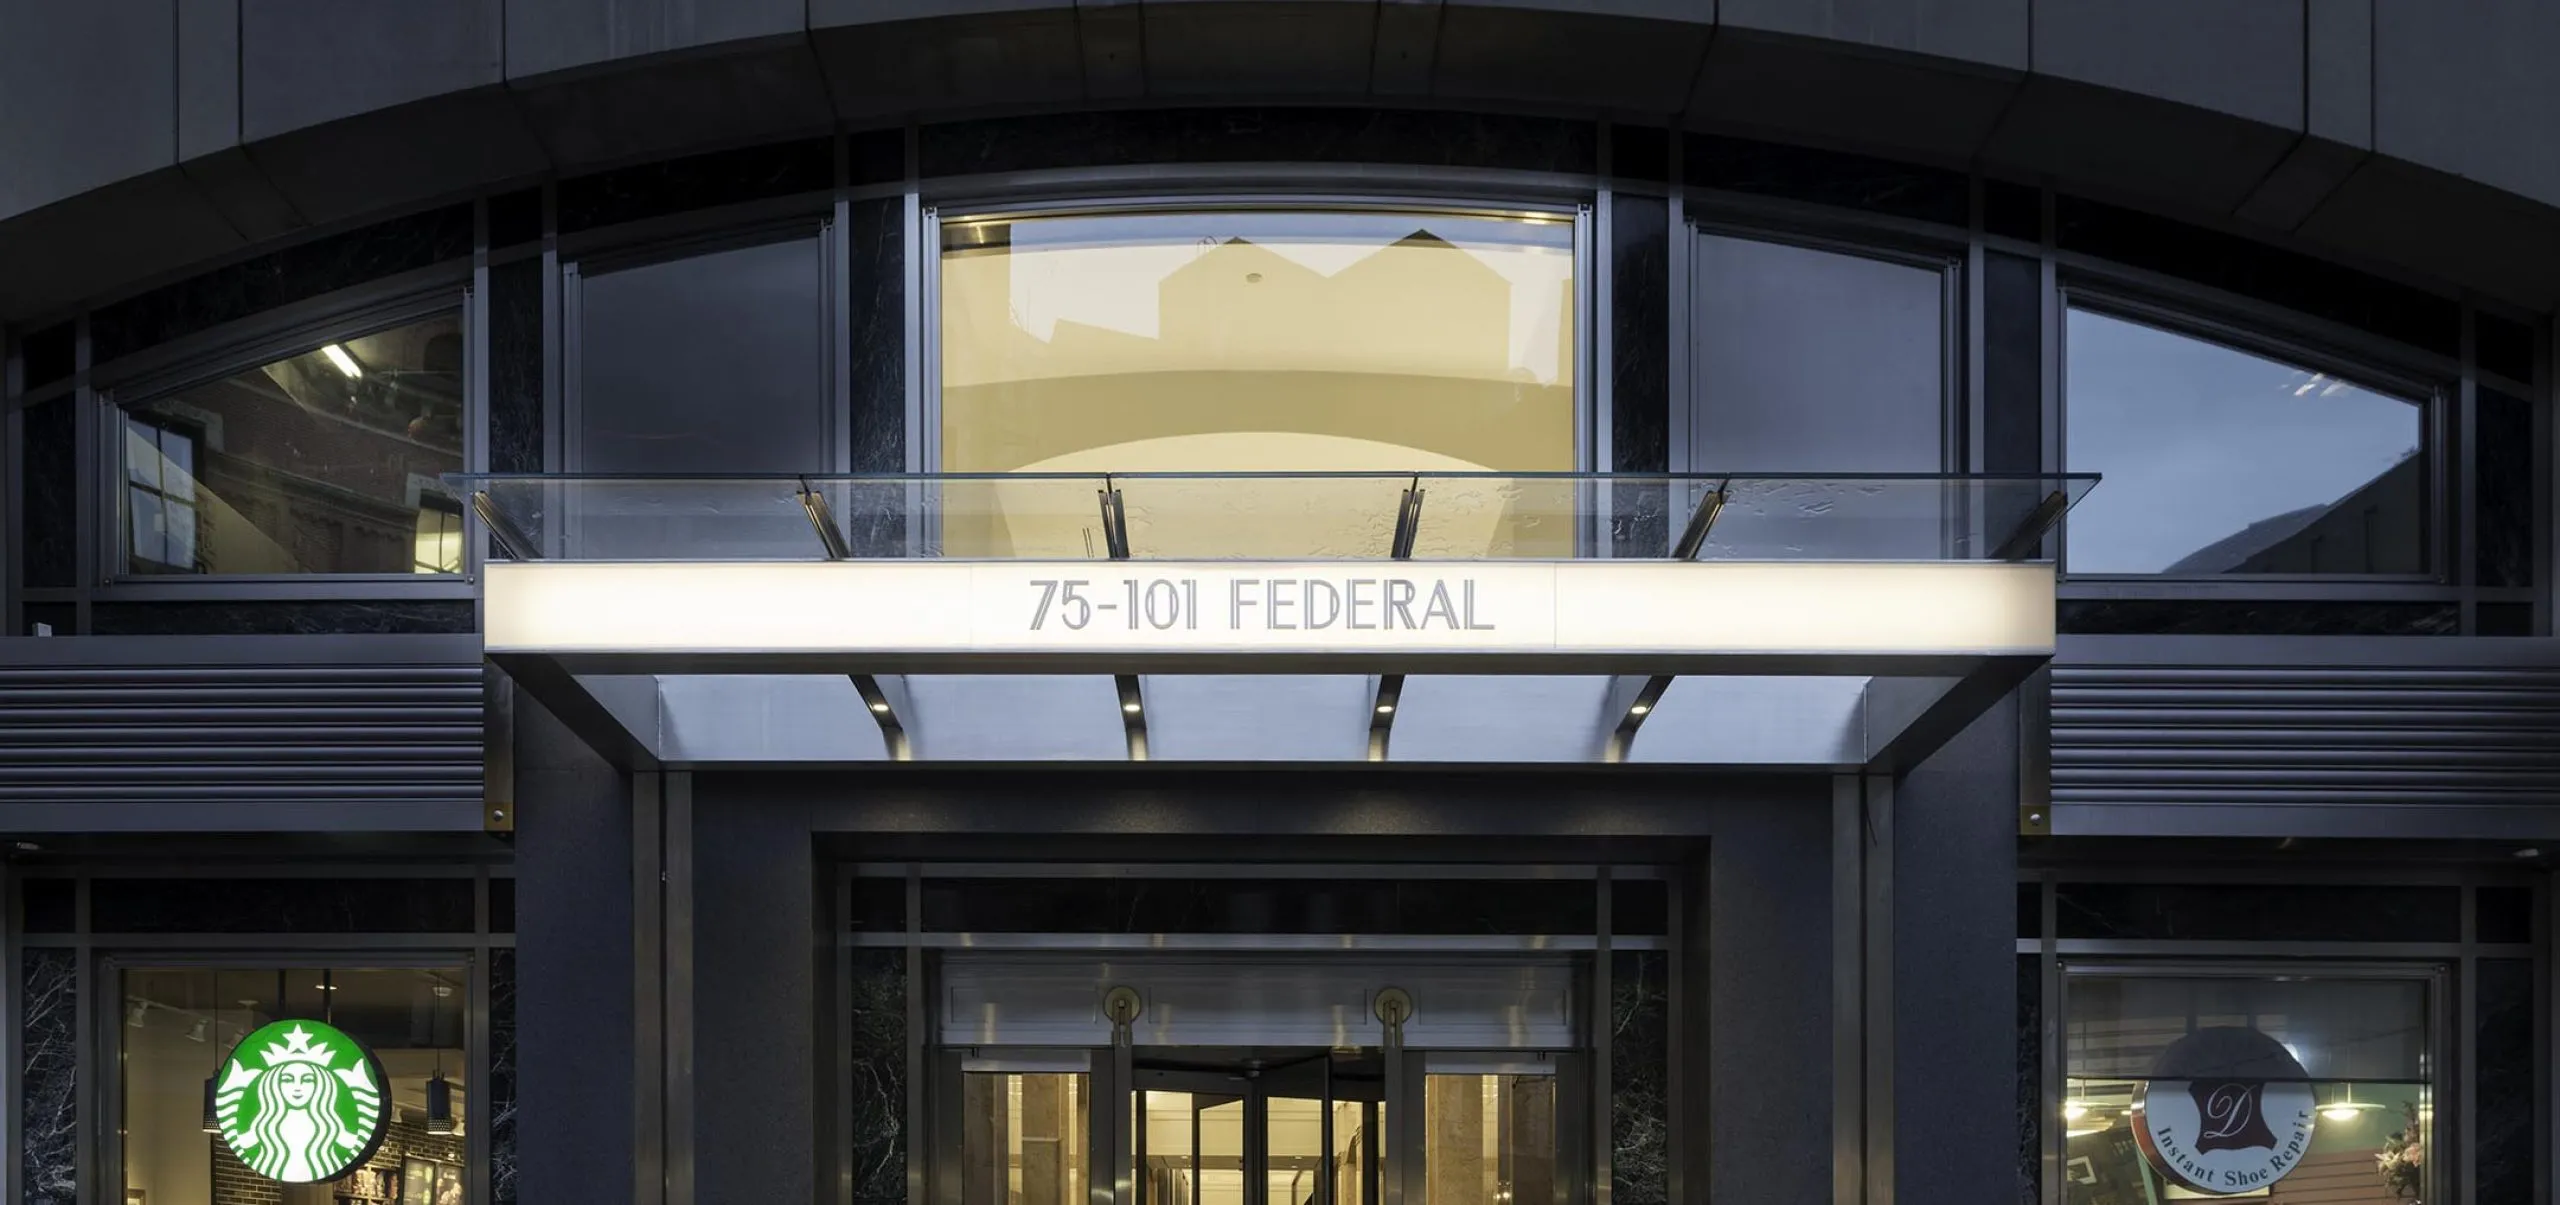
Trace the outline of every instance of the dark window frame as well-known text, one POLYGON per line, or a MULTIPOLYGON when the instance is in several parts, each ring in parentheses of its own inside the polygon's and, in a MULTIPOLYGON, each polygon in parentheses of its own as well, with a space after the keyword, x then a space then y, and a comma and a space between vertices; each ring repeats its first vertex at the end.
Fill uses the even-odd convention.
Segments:
POLYGON ((2082 311, 2332 378, 2419 408, 2424 504, 2421 572, 2400 574, 2160 574, 2076 572, 2070 568, 2068 517, 2054 536, 2060 597, 2071 599, 2239 597, 2257 599, 2276 597, 2456 599, 2469 589, 2456 554, 2468 474, 2452 461, 2462 444, 2459 426, 2460 369, 2411 350, 2405 359, 2350 355, 2309 328, 2270 314, 2248 313, 2201 298, 2169 298, 2156 291, 2080 273, 2065 274, 2052 301, 2048 457, 2057 471, 2075 471, 2068 459, 2070 315, 2082 311))
POLYGON ((134 574, 128 559, 123 425, 127 418, 182 393, 334 344, 448 315, 455 319, 463 340, 461 467, 467 472, 485 452, 485 385, 477 366, 478 292, 460 281, 439 286, 351 290, 313 304, 239 323, 175 348, 176 359, 131 360, 99 372, 92 399, 101 436, 84 456, 95 476, 101 520, 89 534, 101 571, 90 596, 100 601, 294 600, 357 598, 466 599, 474 597, 478 555, 466 518, 463 571, 456 574, 388 573, 134 574))

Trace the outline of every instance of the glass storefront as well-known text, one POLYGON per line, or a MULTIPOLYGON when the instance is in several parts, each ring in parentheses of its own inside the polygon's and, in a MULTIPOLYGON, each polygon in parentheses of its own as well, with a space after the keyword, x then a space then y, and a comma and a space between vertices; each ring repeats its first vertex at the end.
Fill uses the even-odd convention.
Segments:
POLYGON ((122 970, 118 1143, 127 1205, 462 1205, 469 1176, 465 1120, 471 1065, 463 1036, 468 971, 461 965, 378 967, 303 964, 283 966, 131 966, 122 970), (330 1049, 329 1029, 362 1046, 361 1050, 330 1049))
POLYGON ((2440 1169, 2428 1157, 2438 1113, 2430 1053, 2430 981, 2422 971, 2395 977, 2377 970, 2199 974, 2165 968, 2150 973, 2091 970, 2068 975, 2066 993, 2062 1184, 2064 1205, 2151 1205, 2164 1200, 2233 1196, 2285 1203, 2421 1201, 2435 1199, 2440 1169), (2203 1192, 2173 1171, 2181 1160, 2145 1131, 2145 1112, 2186 1107, 2204 1080, 2163 1077, 2182 1040, 2234 1032, 2271 1038, 2299 1070, 2298 1078, 2200 1098, 2218 1102, 2206 1108, 2201 1128, 2222 1138, 2198 1146, 2253 1157, 2244 1167, 2274 1177, 2264 1188, 2203 1192), (2309 1110, 2310 1116, 2289 1115, 2276 1102, 2283 1092, 2309 1110), (2297 1120, 2308 1135, 2297 1152, 2288 1125, 2297 1120), (2211 1109, 2228 1107, 2219 1124, 2211 1109))

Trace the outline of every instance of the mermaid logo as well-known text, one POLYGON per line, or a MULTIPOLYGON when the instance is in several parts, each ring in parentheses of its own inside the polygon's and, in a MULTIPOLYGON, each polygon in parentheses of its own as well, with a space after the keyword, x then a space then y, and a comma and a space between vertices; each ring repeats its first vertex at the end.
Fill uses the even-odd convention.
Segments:
POLYGON ((335 1179, 369 1159, 385 1138, 383 1072, 371 1052, 343 1032, 318 1021, 284 1019, 251 1032, 232 1050, 215 1089, 214 1110, 221 1138, 244 1164, 260 1176, 281 1182, 308 1183, 335 1179))

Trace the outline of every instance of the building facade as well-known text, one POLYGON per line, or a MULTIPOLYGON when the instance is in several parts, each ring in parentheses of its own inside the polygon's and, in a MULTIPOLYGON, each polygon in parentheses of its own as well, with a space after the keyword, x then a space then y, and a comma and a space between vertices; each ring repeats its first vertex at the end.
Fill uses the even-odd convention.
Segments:
POLYGON ((403 7, 251 0, 0 1, 0 1193, 10 1204, 1727 1205, 2536 1202, 2553 1199, 2560 769, 2554 307, 2560 300, 2560 10, 2545 2, 1772 4, 1705 0, 486 0, 403 7), (255 1127, 279 1024, 368 1051, 342 1130, 255 1127))

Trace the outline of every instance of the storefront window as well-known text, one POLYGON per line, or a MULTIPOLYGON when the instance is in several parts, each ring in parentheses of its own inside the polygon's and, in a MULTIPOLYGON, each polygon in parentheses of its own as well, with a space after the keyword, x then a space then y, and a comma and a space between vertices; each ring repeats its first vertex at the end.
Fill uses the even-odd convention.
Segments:
POLYGON ((463 356, 459 317, 451 314, 327 345, 143 403, 126 411, 123 433, 125 572, 134 575, 200 574, 455 573, 460 571, 459 507, 440 483, 440 475, 462 469, 463 356))
POLYGON ((2066 1205, 2154 1205, 2167 1200, 2225 1197, 2272 1203, 2432 1200, 2437 1171, 2430 1158, 2435 1099, 2429 1077, 2427 980, 2294 975, 2261 978, 2073 974, 2068 981, 2065 1095, 2057 1121, 2064 1136, 2063 1182, 2066 1205))
POLYGON ((466 1159, 465 1104, 470 1087, 463 1039, 467 975, 460 965, 394 968, 130 968, 122 972, 120 1124, 124 1201, 152 1205, 461 1205, 470 1173, 466 1159))
POLYGON ((2426 571, 2429 480, 2424 452, 2426 410, 2419 402, 2365 388, 2333 375, 2081 307, 2067 314, 2066 468, 2103 474, 2104 486, 2075 508, 2066 521, 2067 567, 2079 574, 2173 576, 2415 574, 2426 571))
MULTIPOLYGON (((1575 467, 1575 226, 1569 218, 1428 212, 1227 210, 947 221, 941 229, 939 469, 951 473, 1324 472, 1428 473, 1569 471, 1575 467)), ((1140 546, 1228 556, 1385 555, 1404 482, 1192 485, 1157 482, 1128 485, 1129 522, 1140 546)), ((1090 486, 1063 502, 1030 486, 989 488, 991 500, 949 505, 945 537, 957 554, 1083 547, 1076 528, 1090 527, 1090 486)), ((1568 538, 1553 500, 1517 497, 1469 504, 1488 550, 1568 538)))

